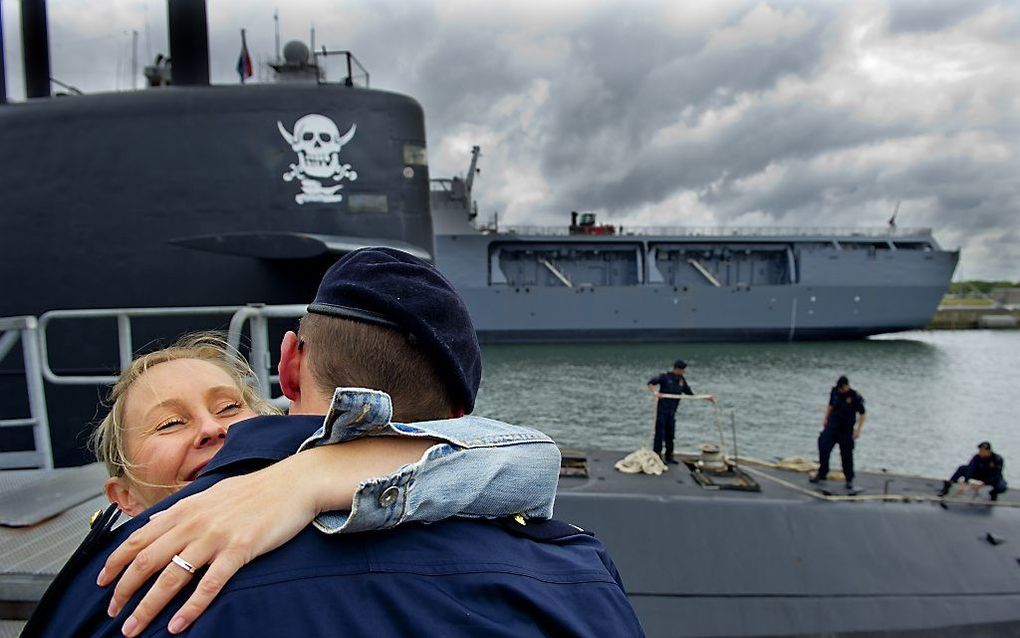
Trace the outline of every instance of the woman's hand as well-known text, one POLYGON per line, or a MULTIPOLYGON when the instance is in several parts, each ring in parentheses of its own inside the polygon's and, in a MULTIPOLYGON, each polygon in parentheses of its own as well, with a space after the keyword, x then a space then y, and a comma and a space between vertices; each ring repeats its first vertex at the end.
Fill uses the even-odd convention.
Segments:
MULTIPOLYGON (((110 555, 97 581, 100 586, 110 583, 127 567, 115 589, 108 613, 115 617, 137 590, 156 572, 163 571, 121 628, 125 636, 135 636, 143 630, 193 577, 186 569, 170 562, 175 554, 197 568, 207 568, 194 592, 169 623, 170 633, 180 633, 205 610, 227 582, 243 565, 281 545, 295 536, 319 513, 312 489, 297 489, 315 477, 298 472, 294 465, 282 462, 251 474, 225 479, 202 492, 181 500, 136 531, 110 555)), ((301 453, 289 459, 305 460, 301 453)))

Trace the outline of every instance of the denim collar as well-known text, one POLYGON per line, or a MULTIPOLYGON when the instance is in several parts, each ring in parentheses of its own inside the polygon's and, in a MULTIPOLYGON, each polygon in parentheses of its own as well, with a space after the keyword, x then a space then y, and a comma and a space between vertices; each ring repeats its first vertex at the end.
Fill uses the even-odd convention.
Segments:
POLYGON ((362 388, 337 388, 334 393, 330 407, 322 423, 323 427, 321 438, 327 439, 348 440, 387 430, 392 418, 393 409, 390 396, 386 392, 362 388))

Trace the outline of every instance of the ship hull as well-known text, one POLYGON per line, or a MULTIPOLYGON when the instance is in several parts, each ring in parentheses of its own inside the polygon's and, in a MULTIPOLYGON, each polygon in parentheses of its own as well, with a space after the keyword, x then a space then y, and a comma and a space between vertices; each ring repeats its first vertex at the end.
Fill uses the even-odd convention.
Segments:
POLYGON ((849 339, 924 327, 945 291, 943 286, 906 288, 829 286, 825 287, 768 287, 740 291, 718 289, 684 293, 658 287, 638 289, 605 288, 579 293, 562 289, 461 289, 483 342, 498 343, 570 341, 755 341, 849 339))
MULTIPOLYGON (((929 322, 947 288, 958 259, 957 251, 893 251, 877 256, 833 249, 800 253, 795 242, 788 243, 796 261, 786 282, 751 283, 699 280, 700 274, 684 279, 684 273, 674 274, 671 280, 658 272, 652 251, 661 246, 682 247, 684 242, 674 237, 660 237, 636 243, 628 239, 579 240, 515 237, 513 243, 538 252, 548 243, 550 251, 570 247, 576 261, 578 251, 634 250, 638 258, 631 281, 622 285, 572 284, 550 277, 516 281, 500 272, 500 256, 508 250, 505 237, 436 235, 437 263, 463 295, 482 343, 674 341, 784 341, 864 338, 870 335, 923 328, 929 322)), ((569 282, 571 261, 561 260, 553 266, 569 282)), ((622 268, 614 262, 611 267, 618 273, 622 268)))

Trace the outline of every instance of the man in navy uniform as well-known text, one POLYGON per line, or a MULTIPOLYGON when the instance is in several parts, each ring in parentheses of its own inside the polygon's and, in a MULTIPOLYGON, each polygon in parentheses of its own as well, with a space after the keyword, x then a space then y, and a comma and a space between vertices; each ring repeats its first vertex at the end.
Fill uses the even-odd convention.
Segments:
POLYGON ((853 483, 854 476, 853 453, 855 442, 860 436, 865 420, 865 412, 864 398, 851 387, 846 376, 840 376, 830 392, 830 398, 823 420, 823 426, 818 438, 819 460, 819 468, 817 474, 809 482, 816 483, 826 480, 829 470, 829 460, 833 449, 838 443, 847 491, 855 491, 853 483))
MULTIPOLYGON (((514 636, 643 636, 612 561, 601 544, 585 531, 565 523, 517 518, 497 522, 461 519, 337 537, 308 527, 283 546, 246 564, 188 630, 188 636, 514 636)), ((117 529, 95 529, 50 588, 25 636, 119 636, 124 620, 148 588, 138 592, 116 619, 106 617, 113 587, 98 588, 94 581, 107 556, 155 513, 228 477, 261 469, 291 454, 300 445, 336 435, 331 430, 376 431, 389 426, 395 405, 371 392, 331 392, 336 383, 315 381, 315 351, 331 347, 331 342, 312 339, 303 322, 301 336, 288 333, 281 351, 281 385, 294 404, 291 415, 258 417, 233 425, 221 450, 191 484, 117 529), (325 407, 312 404, 333 395, 323 427, 325 407)), ((448 392, 463 399, 464 411, 471 412, 480 379, 481 356, 467 310, 451 284, 432 266, 401 251, 372 248, 351 252, 327 271, 309 311, 318 321, 362 322, 396 331, 431 357, 448 373, 448 392)), ((195 590, 197 576, 154 618, 144 636, 165 636, 170 617, 195 590)), ((397 505, 400 499, 381 500, 380 506, 397 505)), ((378 366, 400 365, 380 360, 378 366)))
POLYGON ((1004 459, 992 451, 992 446, 987 440, 978 444, 978 453, 974 455, 968 464, 960 466, 949 480, 944 482, 940 495, 944 496, 948 494, 952 484, 957 482, 961 478, 965 480, 977 480, 991 486, 990 499, 995 502, 999 495, 1007 490, 1007 483, 1003 477, 1004 459))
MULTIPOLYGON (((675 417, 680 399, 665 397, 661 395, 694 395, 684 376, 687 365, 685 361, 679 359, 674 362, 672 371, 661 374, 648 380, 648 389, 656 396, 656 417, 653 449, 656 454, 662 455, 663 445, 665 449, 663 460, 670 464, 677 464, 674 455, 675 417)), ((709 400, 715 401, 710 395, 709 400)))

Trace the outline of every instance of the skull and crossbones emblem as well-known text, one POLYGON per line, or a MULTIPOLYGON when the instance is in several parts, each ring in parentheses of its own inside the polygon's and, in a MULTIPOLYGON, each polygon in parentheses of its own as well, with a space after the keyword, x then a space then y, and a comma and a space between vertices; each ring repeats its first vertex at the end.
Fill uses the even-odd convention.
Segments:
POLYGON ((300 181, 302 192, 294 196, 298 204, 309 202, 339 202, 344 198, 339 192, 344 184, 324 185, 324 181, 340 182, 345 179, 352 181, 357 180, 357 174, 348 163, 341 163, 339 155, 342 148, 354 138, 357 124, 352 124, 348 131, 342 135, 333 120, 320 114, 308 114, 298 119, 294 124, 293 133, 288 132, 281 122, 277 122, 280 133, 298 156, 297 164, 290 164, 288 171, 283 174, 283 179, 288 182, 296 179, 300 181))

